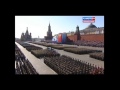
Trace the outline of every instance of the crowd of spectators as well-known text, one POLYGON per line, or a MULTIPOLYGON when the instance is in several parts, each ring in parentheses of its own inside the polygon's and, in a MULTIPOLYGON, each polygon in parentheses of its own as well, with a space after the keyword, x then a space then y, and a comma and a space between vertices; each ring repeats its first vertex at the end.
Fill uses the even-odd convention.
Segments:
POLYGON ((29 61, 21 51, 17 46, 15 43, 15 74, 38 74, 32 65, 29 61))

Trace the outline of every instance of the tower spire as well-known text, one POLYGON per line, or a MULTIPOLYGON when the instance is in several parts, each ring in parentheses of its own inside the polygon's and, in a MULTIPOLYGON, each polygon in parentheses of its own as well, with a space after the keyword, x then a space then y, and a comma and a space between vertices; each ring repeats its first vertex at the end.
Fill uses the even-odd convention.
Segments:
POLYGON ((48 32, 52 31, 51 30, 51 28, 50 23, 49 21, 48 32))
POLYGON ((49 27, 50 25, 50 20, 49 22, 49 27))

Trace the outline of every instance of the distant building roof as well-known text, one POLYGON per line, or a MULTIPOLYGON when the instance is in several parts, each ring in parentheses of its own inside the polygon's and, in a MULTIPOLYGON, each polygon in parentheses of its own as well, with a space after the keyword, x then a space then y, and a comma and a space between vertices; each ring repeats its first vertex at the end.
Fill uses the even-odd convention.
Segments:
POLYGON ((98 29, 95 25, 94 26, 91 22, 90 25, 86 28, 82 30, 80 30, 80 33, 84 33, 91 32, 100 31, 104 30, 104 27, 98 27, 98 29))
POLYGON ((98 28, 96 26, 91 23, 87 28, 98 28))
POLYGON ((105 29, 103 28, 87 28, 83 30, 80 30, 80 33, 85 33, 90 32, 101 31, 105 29))

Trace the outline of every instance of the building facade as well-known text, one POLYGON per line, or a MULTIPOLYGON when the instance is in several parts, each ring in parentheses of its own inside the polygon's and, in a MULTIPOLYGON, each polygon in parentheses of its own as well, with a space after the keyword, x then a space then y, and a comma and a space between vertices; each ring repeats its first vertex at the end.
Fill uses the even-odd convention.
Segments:
POLYGON ((80 40, 93 41, 102 41, 103 43, 104 39, 104 27, 97 27, 91 23, 88 27, 82 30, 78 31, 79 29, 78 25, 76 28, 76 32, 74 34, 72 33, 68 33, 67 38, 68 36, 68 41, 71 40, 74 42, 75 41, 80 40), (80 33, 80 35, 78 34, 76 33, 80 33))
POLYGON ((97 27, 91 23, 88 27, 82 30, 80 30, 80 34, 82 35, 93 34, 104 34, 104 27, 97 27))
POLYGON ((28 30, 28 26, 25 34, 23 32, 21 35, 21 41, 32 41, 32 37, 31 33, 29 34, 28 30))

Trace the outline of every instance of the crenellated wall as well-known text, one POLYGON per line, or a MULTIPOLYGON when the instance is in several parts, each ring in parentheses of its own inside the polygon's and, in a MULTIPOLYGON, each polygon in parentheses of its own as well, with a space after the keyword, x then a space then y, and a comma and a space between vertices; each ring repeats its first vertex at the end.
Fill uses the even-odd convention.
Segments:
MULTIPOLYGON (((104 41, 104 34, 89 34, 85 35, 81 35, 81 40, 92 41, 104 41)), ((72 36, 68 36, 68 39, 75 41, 77 41, 77 35, 70 35, 72 36)))
POLYGON ((104 34, 91 34, 87 35, 81 35, 81 40, 96 41, 104 41, 104 34))

